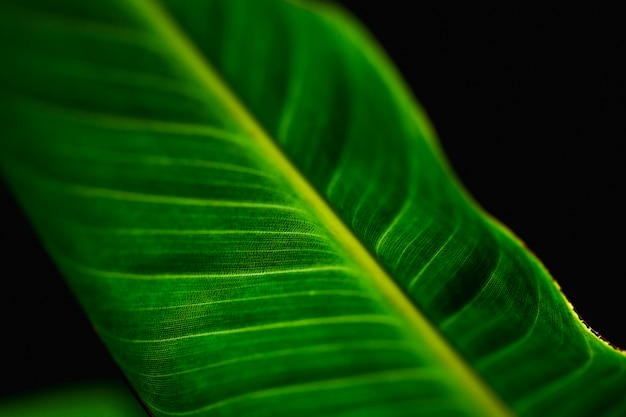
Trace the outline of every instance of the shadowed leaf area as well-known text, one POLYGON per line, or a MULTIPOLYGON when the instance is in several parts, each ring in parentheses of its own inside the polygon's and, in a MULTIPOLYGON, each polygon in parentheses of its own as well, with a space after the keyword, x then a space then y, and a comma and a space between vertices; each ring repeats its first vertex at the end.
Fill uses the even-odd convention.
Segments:
POLYGON ((104 380, 102 381, 69 385, 41 390, 20 395, 0 402, 0 415, 7 416, 32 417, 75 417, 96 416, 139 417, 147 415, 124 385, 118 382, 104 380))
POLYGON ((446 162, 427 119, 383 53, 359 23, 333 4, 302 1, 193 0, 187 1, 119 0, 96 4, 76 0, 48 1, 1 1, 0 49, 9 58, 0 68, 1 165, 3 176, 103 341, 147 408, 156 416, 486 416, 490 415, 617 416, 626 414, 626 357, 590 333, 578 318, 542 265, 511 232, 483 211, 463 189, 446 162))

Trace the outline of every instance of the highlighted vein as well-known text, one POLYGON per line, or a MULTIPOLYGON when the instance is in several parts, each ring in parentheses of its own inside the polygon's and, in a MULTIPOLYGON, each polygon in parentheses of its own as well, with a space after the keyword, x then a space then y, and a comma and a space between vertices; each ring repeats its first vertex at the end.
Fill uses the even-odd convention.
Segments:
MULTIPOLYGON (((271 323, 267 324, 222 330, 158 339, 127 339, 116 336, 104 330, 109 337, 116 340, 131 343, 163 343, 196 338, 221 335, 252 332, 288 328, 294 328, 308 326, 315 326, 350 323, 370 324, 374 323, 381 324, 387 324, 392 326, 401 324, 397 320, 385 315, 346 315, 344 316, 339 316, 305 319, 271 323)), ((104 331, 101 327, 98 331, 104 331)))
POLYGON ((258 272, 242 272, 215 274, 196 273, 150 274, 133 273, 117 271, 102 270, 77 264, 60 257, 58 259, 65 265, 81 273, 104 278, 132 279, 143 280, 166 279, 194 279, 248 277, 266 276, 314 272, 329 271, 340 271, 351 272, 349 268, 342 266, 324 266, 293 269, 273 270, 258 272))
POLYGON ((196 414, 214 409, 223 407, 240 402, 262 398, 325 390, 332 390, 362 385, 381 383, 392 383, 410 380, 431 380, 440 377, 437 373, 430 369, 426 369, 408 368, 357 375, 348 377, 309 382, 293 385, 283 386, 256 391, 229 398, 213 403, 201 408, 184 412, 170 412, 159 409, 150 404, 151 407, 163 414, 181 416, 196 414))

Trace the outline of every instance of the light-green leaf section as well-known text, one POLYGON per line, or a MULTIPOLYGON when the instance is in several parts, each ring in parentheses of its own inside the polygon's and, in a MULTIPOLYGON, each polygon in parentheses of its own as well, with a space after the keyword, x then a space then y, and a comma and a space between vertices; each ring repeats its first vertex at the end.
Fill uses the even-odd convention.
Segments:
POLYGON ((429 123, 384 55, 354 20, 330 4, 268 0, 111 1, 95 4, 75 0, 43 1, 1 2, 0 51, 8 58, 0 70, 2 121, 5 131, 0 142, 2 172, 108 348, 148 408, 156 415, 344 416, 475 415, 623 415, 626 411, 626 357, 587 331, 544 268, 509 231, 485 214, 464 191, 445 162, 429 123))

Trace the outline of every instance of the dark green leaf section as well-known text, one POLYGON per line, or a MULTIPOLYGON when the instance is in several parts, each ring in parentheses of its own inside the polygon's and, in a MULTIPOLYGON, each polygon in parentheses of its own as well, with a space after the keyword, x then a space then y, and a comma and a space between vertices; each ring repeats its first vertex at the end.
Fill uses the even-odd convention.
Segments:
MULTIPOLYGON (((143 12, 154 7, 151 1, 112 1, 97 4, 68 0, 53 3, 42 1, 0 3, 0 50, 6 62, 0 69, 0 102, 4 132, 0 143, 2 171, 117 362, 155 415, 340 415, 345 416, 486 415, 454 368, 442 358, 372 285, 367 271, 357 265, 315 214, 215 91, 194 76, 182 54, 143 12)), ((623 415, 626 411, 626 359, 585 330, 541 265, 507 231, 479 211, 452 178, 420 113, 389 65, 355 23, 335 8, 296 2, 239 0, 164 2, 184 32, 276 142, 428 318, 507 403, 524 415, 623 415)))
POLYGON ((75 417, 98 416, 133 417, 147 416, 146 414, 127 387, 118 382, 108 381, 89 381, 77 386, 70 385, 26 394, 13 398, 0 400, 0 415, 5 416, 34 417, 75 417))
MULTIPOLYGON (((386 59, 357 24, 335 7, 301 2, 211 2, 203 1, 181 2, 165 1, 188 34, 305 175, 389 271, 420 308, 464 356, 517 411, 531 415, 626 414, 626 358, 595 337, 577 318, 542 265, 507 231, 476 207, 449 172, 438 150, 435 137, 386 59), (207 26, 206 20, 220 23, 207 26), (246 60, 238 59, 245 50, 246 60)), ((417 56, 425 40, 413 40, 417 56)))

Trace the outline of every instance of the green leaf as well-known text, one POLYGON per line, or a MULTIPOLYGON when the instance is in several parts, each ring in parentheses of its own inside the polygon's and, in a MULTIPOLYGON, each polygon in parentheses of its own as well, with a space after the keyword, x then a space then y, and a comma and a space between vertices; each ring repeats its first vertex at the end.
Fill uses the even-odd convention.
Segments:
POLYGON ((359 24, 336 6, 323 3, 270 0, 109 1, 97 4, 68 0, 50 2, 1 2, 0 46, 7 63, 0 68, 2 122, 5 130, 0 143, 2 172, 107 347, 153 415, 359 415, 564 415, 623 415, 626 411, 626 357, 585 328, 542 265, 509 230, 481 210, 457 181, 444 158, 430 124, 385 56, 359 24))
POLYGON ((112 416, 121 417, 136 417, 145 416, 145 412, 139 405, 127 388, 118 382, 102 380, 104 381, 90 381, 77 386, 69 385, 21 395, 15 398, 0 400, 0 415, 5 416, 36 417, 83 417, 87 416, 100 417, 112 416))

